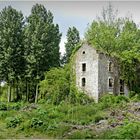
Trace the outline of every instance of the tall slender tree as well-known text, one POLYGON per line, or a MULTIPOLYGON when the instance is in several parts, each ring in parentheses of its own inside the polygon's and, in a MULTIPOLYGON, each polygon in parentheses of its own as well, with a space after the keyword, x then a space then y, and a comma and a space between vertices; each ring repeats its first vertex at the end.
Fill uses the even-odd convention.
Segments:
POLYGON ((18 90, 18 84, 19 82, 22 78, 24 73, 25 67, 24 51, 23 38, 23 24, 24 26, 23 18, 23 14, 14 9, 10 6, 5 8, 0 12, 0 79, 6 81, 8 85, 8 101, 12 100, 11 99, 11 87, 16 85, 17 88, 16 93, 17 97, 15 98, 19 99, 20 97, 18 90))
POLYGON ((66 53, 63 59, 64 59, 65 63, 68 62, 69 62, 70 57, 72 53, 72 52, 78 43, 79 43, 80 39, 79 31, 75 28, 77 27, 69 27, 68 31, 67 32, 67 42, 65 43, 66 53))
POLYGON ((37 102, 38 90, 38 83, 41 78, 42 80, 44 76, 44 72, 48 70, 52 67, 58 66, 60 65, 60 61, 59 56, 60 58, 59 49, 59 45, 61 37, 61 33, 59 31, 59 27, 56 23, 56 26, 53 22, 53 16, 51 12, 46 10, 46 9, 43 5, 39 4, 37 4, 32 7, 32 8, 30 16, 27 19, 27 24, 25 28, 25 32, 26 40, 25 38, 26 50, 26 57, 28 65, 27 72, 27 79, 33 81, 32 84, 36 85, 35 96, 33 94, 33 97, 35 97, 35 101, 37 102))

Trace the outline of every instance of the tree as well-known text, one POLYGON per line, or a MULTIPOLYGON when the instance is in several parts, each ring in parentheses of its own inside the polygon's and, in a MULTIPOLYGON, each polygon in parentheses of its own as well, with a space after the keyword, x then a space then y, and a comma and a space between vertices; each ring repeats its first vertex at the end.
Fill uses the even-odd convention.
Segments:
POLYGON ((26 81, 30 81, 30 83, 32 79, 32 85, 35 86, 36 86, 36 99, 35 99, 37 102, 38 90, 38 84, 39 80, 44 78, 44 72, 48 70, 52 67, 58 66, 60 65, 60 61, 59 46, 61 35, 59 31, 59 27, 56 23, 56 26, 53 22, 53 16, 51 12, 46 10, 44 6, 39 4, 37 4, 32 7, 32 8, 30 16, 27 19, 27 24, 25 28, 25 32, 26 40, 25 38, 26 50, 26 57, 28 65, 27 72, 26 81))
POLYGON ((67 54, 65 54, 63 59, 65 59, 65 63, 68 62, 69 62, 70 57, 72 53, 72 52, 79 42, 80 40, 79 31, 74 27, 70 28, 70 26, 67 32, 67 43, 65 43, 66 53, 67 54))
POLYGON ((40 83, 41 96, 46 99, 51 101, 52 103, 57 104, 64 100, 68 99, 68 98, 70 91, 70 75, 68 69, 66 71, 66 68, 55 68, 53 69, 52 69, 48 72, 46 72, 45 77, 46 78, 42 81, 40 83))
POLYGON ((140 54, 138 50, 139 50, 140 46, 139 44, 140 40, 139 37, 140 31, 134 22, 128 18, 118 18, 116 15, 117 12, 112 9, 114 8, 110 5, 105 9, 103 9, 102 16, 95 20, 93 22, 86 32, 85 37, 88 43, 93 45, 94 46, 99 50, 111 56, 111 57, 115 57, 114 61, 115 65, 119 64, 119 69, 120 69, 119 73, 121 77, 129 87, 130 90, 132 90, 136 91, 136 87, 138 84, 137 76, 138 66, 140 63, 139 58, 140 54))
POLYGON ((121 75, 123 79, 127 82, 131 90, 138 90, 139 80, 137 80, 139 76, 137 76, 138 72, 137 69, 140 64, 139 57, 140 57, 139 48, 140 50, 139 42, 140 44, 139 34, 140 36, 140 31, 135 23, 131 20, 127 19, 125 22, 120 35, 118 39, 117 44, 118 47, 116 51, 118 53, 121 63, 120 63, 122 68, 121 69, 121 75))
POLYGON ((45 73, 45 79, 40 82, 40 96, 45 99, 51 103, 55 104, 59 104, 64 101, 66 102, 75 103, 86 104, 92 101, 93 103, 93 99, 92 99, 87 95, 82 92, 78 91, 76 86, 75 84, 75 80, 73 74, 74 74, 71 69, 71 64, 67 64, 62 68, 54 68, 49 71, 45 73))
POLYGON ((85 37, 88 43, 94 45, 95 45, 96 49, 98 49, 105 52, 105 53, 109 54, 109 55, 115 51, 117 46, 116 47, 117 40, 120 34, 122 23, 123 25, 123 21, 122 19, 117 17, 117 10, 114 10, 110 3, 107 8, 103 8, 103 10, 101 14, 101 17, 98 17, 97 20, 94 20, 87 30, 86 34, 85 32, 85 37))
POLYGON ((17 99, 20 99, 20 96, 18 90, 18 84, 19 82, 22 78, 24 74, 25 66, 24 52, 23 37, 23 26, 24 24, 23 19, 23 15, 22 13, 17 11, 10 6, 5 8, 0 12, 0 60, 1 58, 0 65, 0 80, 3 81, 3 80, 7 82, 8 86, 8 101, 12 100, 11 99, 11 88, 12 86, 16 86, 16 91, 17 99))

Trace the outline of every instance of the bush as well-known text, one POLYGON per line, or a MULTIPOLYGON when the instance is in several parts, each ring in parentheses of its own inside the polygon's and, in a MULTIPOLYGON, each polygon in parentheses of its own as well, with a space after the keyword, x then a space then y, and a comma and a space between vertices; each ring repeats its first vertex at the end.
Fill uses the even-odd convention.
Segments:
POLYGON ((43 121, 38 118, 32 118, 31 121, 31 126, 32 128, 36 128, 43 125, 43 121))
POLYGON ((0 104, 0 110, 4 110, 4 111, 8 110, 7 105, 6 103, 2 102, 0 104))
POLYGON ((40 82, 40 92, 42 97, 46 97, 46 100, 51 100, 51 102, 55 104, 59 104, 61 101, 65 100, 68 96, 70 87, 69 86, 69 80, 70 82, 69 76, 69 72, 64 69, 66 68, 54 68, 50 70, 50 71, 46 73, 45 78, 44 80, 40 82))
POLYGON ((94 119, 95 123, 99 122, 99 121, 104 119, 106 117, 101 113, 97 113, 94 117, 94 119))
POLYGON ((36 114, 38 114, 40 116, 45 116, 47 113, 47 111, 43 109, 39 108, 38 110, 37 108, 36 114))
POLYGON ((116 106, 116 104, 126 103, 129 102, 129 98, 123 95, 118 95, 118 96, 106 94, 107 95, 102 96, 101 100, 100 98, 100 103, 101 109, 104 109, 110 107, 116 106))
POLYGON ((9 114, 9 112, 5 111, 0 111, 0 119, 2 120, 6 118, 9 114))
POLYGON ((130 98, 136 95, 137 94, 133 91, 131 91, 130 90, 129 95, 130 98))
POLYGON ((117 96, 115 98, 115 103, 128 102, 129 102, 129 98, 125 96, 121 95, 117 96))
POLYGON ((8 118, 7 119, 7 127, 9 128, 10 127, 14 128, 21 124, 22 120, 21 117, 17 116, 18 117, 10 118, 12 117, 8 118))
POLYGON ((19 102, 15 103, 13 103, 10 105, 10 109, 15 110, 19 110, 21 107, 21 103, 19 102))
POLYGON ((129 123, 124 125, 124 126, 118 128, 115 132, 111 137, 111 138, 120 139, 133 139, 140 138, 140 123, 138 122, 129 122, 129 123))
POLYGON ((46 103, 46 100, 45 99, 41 99, 37 102, 40 104, 42 104, 46 103))
POLYGON ((135 96, 131 97, 131 100, 135 102, 139 102, 140 100, 140 94, 136 94, 135 96))
POLYGON ((78 91, 75 85, 75 81, 74 76, 70 71, 71 67, 70 69, 69 65, 67 65, 63 68, 54 68, 49 71, 45 74, 45 78, 44 80, 40 82, 40 98, 45 98, 47 102, 53 103, 53 104, 57 105, 64 101, 69 101, 71 103, 87 104, 88 103, 93 102, 93 99, 89 98, 86 94, 83 93, 78 91))
POLYGON ((102 96, 99 102, 102 106, 102 109, 104 109, 112 106, 115 102, 115 96, 114 95, 106 94, 102 96))

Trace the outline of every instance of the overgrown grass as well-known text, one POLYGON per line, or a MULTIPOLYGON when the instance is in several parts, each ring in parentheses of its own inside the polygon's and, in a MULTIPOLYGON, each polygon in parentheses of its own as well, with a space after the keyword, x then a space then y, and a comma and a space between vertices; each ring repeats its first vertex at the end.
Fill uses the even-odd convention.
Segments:
POLYGON ((130 119, 128 114, 124 121, 123 125, 109 130, 104 130, 96 131, 95 126, 99 127, 98 124, 101 120, 107 120, 110 124, 116 121, 116 119, 110 116, 110 110, 115 110, 117 111, 122 109, 127 110, 127 104, 132 101, 128 97, 120 96, 107 95, 103 96, 98 104, 92 103, 87 104, 83 105, 77 104, 79 103, 72 104, 68 102, 63 102, 59 105, 55 105, 43 102, 42 101, 38 104, 16 103, 5 103, 7 102, 0 103, 0 139, 11 138, 66 138, 77 139, 84 138, 84 139, 88 138, 92 139, 93 138, 114 138, 118 139, 125 138, 140 138, 140 127, 139 122, 134 121, 125 121, 130 119))

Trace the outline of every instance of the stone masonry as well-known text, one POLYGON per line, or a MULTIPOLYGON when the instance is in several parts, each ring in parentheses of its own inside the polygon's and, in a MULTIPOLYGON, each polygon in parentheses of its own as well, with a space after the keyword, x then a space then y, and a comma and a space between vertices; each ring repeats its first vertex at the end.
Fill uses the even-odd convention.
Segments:
POLYGON ((127 87, 122 80, 120 80, 118 71, 118 67, 117 64, 115 64, 112 58, 105 54, 97 51, 94 47, 89 46, 88 44, 83 44, 76 53, 75 62, 76 81, 76 85, 78 88, 78 89, 83 91, 89 96, 93 98, 94 98, 95 102, 98 102, 98 100, 102 94, 106 93, 115 94, 128 94, 128 89, 127 87))

